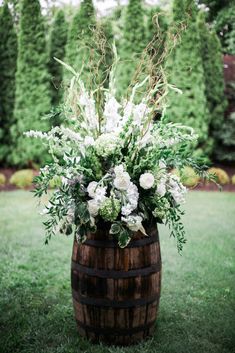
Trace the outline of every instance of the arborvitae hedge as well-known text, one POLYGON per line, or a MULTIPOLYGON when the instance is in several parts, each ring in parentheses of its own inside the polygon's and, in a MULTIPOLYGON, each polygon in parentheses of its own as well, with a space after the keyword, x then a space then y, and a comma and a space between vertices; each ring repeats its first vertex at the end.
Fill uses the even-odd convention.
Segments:
POLYGON ((120 53, 119 53, 121 60, 118 71, 118 91, 119 95, 123 95, 130 84, 138 64, 141 54, 147 43, 146 36, 144 21, 144 13, 141 0, 130 0, 127 7, 126 12, 124 16, 124 23, 123 38, 120 47, 120 53))
POLYGON ((53 106, 57 105, 60 101, 62 97, 62 91, 63 69, 62 65, 57 62, 54 58, 55 57, 63 61, 65 54, 65 47, 67 40, 67 34, 68 28, 67 23, 65 19, 64 13, 62 9, 57 11, 53 22, 50 35, 49 44, 49 63, 48 67, 51 81, 51 102, 53 106))
POLYGON ((5 3, 0 13, 0 162, 2 163, 6 162, 9 154, 9 147, 11 144, 10 127, 14 121, 13 114, 15 94, 15 75, 16 71, 17 51, 17 39, 14 27, 13 19, 7 4, 5 3))
POLYGON ((12 163, 16 165, 26 165, 29 161, 40 162, 45 160, 44 150, 40 141, 27 138, 23 135, 23 132, 31 129, 38 130, 47 130, 49 126, 49 121, 41 119, 44 114, 50 110, 50 105, 49 76, 47 70, 47 57, 45 37, 44 24, 40 6, 39 0, 21 0, 21 7, 19 29, 18 52, 16 83, 16 93, 14 114, 16 122, 12 129, 12 135, 14 142, 12 153, 12 163))
MULTIPOLYGON (((91 49, 90 51, 95 23, 95 12, 93 4, 91 0, 85 0, 81 2, 79 9, 73 18, 69 31, 68 35, 68 39, 66 49, 66 53, 65 62, 71 65, 78 71, 82 70, 81 76, 85 81, 88 77, 88 73, 91 69, 91 49)), ((64 73, 67 80, 71 77, 68 71, 66 69, 64 73)))
POLYGON ((207 99, 208 108, 210 115, 210 126, 209 124, 210 135, 214 137, 215 135, 220 129, 224 119, 224 113, 226 106, 226 101, 224 91, 225 90, 223 69, 222 50, 221 45, 219 39, 214 31, 209 29, 209 27, 205 20, 205 14, 201 12, 198 17, 198 21, 201 39, 201 47, 202 59, 204 70, 206 89, 205 91, 207 99))
MULTIPOLYGON (((197 12, 196 6, 193 0, 189 3, 189 0, 184 1, 185 9, 182 17, 186 21, 187 29, 181 33, 181 39, 180 41, 173 50, 167 61, 166 67, 168 76, 168 81, 173 84, 178 88, 182 90, 183 94, 178 94, 171 90, 167 100, 169 105, 168 112, 168 118, 170 121, 179 122, 194 128, 199 135, 199 144, 206 142, 208 135, 208 127, 209 117, 205 92, 205 83, 203 66, 201 54, 201 41, 199 32, 198 23, 196 20, 197 12)), ((179 15, 182 10, 182 1, 175 0, 173 9, 174 11, 173 16, 176 24, 179 19, 179 15), (180 11, 178 11, 177 4, 180 6, 180 11)))

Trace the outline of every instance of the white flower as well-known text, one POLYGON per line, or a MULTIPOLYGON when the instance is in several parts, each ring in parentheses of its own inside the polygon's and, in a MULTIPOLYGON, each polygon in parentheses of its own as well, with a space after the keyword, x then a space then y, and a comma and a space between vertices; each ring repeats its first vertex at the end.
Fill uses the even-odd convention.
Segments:
POLYGON ((132 213, 133 209, 131 205, 132 204, 128 204, 124 206, 123 207, 122 205, 121 212, 123 216, 128 216, 132 213))
POLYGON ((120 121, 121 121, 121 117, 118 112, 120 105, 117 101, 113 96, 109 96, 105 104, 104 111, 104 113, 103 113, 106 120, 106 124, 104 128, 105 132, 111 132, 116 131, 117 128, 120 121))
POLYGON ((124 171, 124 166, 123 165, 119 165, 115 167, 114 168, 114 172, 116 176, 121 175, 124 171))
POLYGON ((68 128, 64 128, 66 127, 61 126, 61 131, 65 137, 66 137, 74 141, 78 141, 78 142, 82 141, 81 135, 78 133, 68 128))
POLYGON ((186 187, 182 185, 178 176, 174 175, 170 175, 168 183, 168 190, 171 194, 177 204, 183 203, 185 200, 185 195, 187 191, 186 187))
POLYGON ((98 121, 96 113, 95 104, 95 103, 94 99, 90 97, 88 93, 84 90, 81 94, 79 98, 79 101, 80 105, 84 107, 84 114, 87 122, 90 129, 97 129, 98 127, 98 121))
POLYGON ((142 224, 142 220, 143 220, 141 216, 135 215, 131 215, 127 217, 122 217, 121 220, 127 224, 127 226, 130 230, 135 232, 140 231, 144 234, 147 235, 145 230, 142 224))
POLYGON ((96 217, 98 215, 99 207, 99 202, 98 204, 97 200, 93 199, 91 200, 90 200, 86 203, 88 203, 88 210, 90 214, 92 217, 96 217))
POLYGON ((103 157, 105 158, 113 154, 117 149, 121 147, 122 142, 118 136, 116 134, 112 133, 107 133, 100 135, 95 142, 95 148, 98 155, 103 157))
POLYGON ((141 175, 139 180, 140 186, 144 189, 149 189, 153 187, 154 183, 154 177, 152 173, 149 173, 147 172, 141 175))
POLYGON ((128 216, 129 215, 137 208, 138 202, 139 194, 137 186, 133 183, 131 182, 128 188, 126 193, 127 203, 126 205, 122 206, 122 211, 121 211, 124 216, 128 216))
POLYGON ((90 136, 86 136, 84 140, 84 146, 93 146, 94 144, 94 138, 90 136))
POLYGON ((121 190, 127 190, 130 184, 130 177, 128 173, 126 172, 124 172, 119 174, 115 177, 114 181, 114 185, 116 189, 121 190))
POLYGON ((157 190, 156 188, 157 193, 161 196, 164 196, 166 192, 166 178, 164 177, 162 178, 161 178, 159 183, 157 185, 157 190))
POLYGON ((106 192, 107 188, 106 187, 102 187, 100 186, 96 189, 95 193, 95 197, 93 198, 99 203, 103 203, 101 202, 105 201, 106 197, 106 192))
POLYGON ((95 190, 97 187, 98 183, 94 181, 93 181, 89 183, 87 189, 88 195, 92 198, 96 197, 95 196, 95 190))
POLYGON ((43 139, 48 139, 48 134, 44 132, 41 131, 31 130, 30 131, 24 132, 24 135, 28 137, 31 137, 43 139))
POLYGON ((149 110, 149 109, 146 104, 142 103, 141 103, 137 105, 136 104, 133 111, 133 115, 134 121, 133 120, 134 125, 140 126, 142 124, 143 120, 144 117, 148 114, 149 110))

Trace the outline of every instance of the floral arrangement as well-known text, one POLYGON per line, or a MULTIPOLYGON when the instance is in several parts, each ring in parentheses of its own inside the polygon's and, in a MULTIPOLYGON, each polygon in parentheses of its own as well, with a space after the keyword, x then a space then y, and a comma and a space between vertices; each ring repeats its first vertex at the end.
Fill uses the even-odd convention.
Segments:
POLYGON ((166 94, 158 94, 158 90, 164 85, 169 89, 175 89, 166 83, 162 83, 149 90, 139 102, 136 92, 145 85, 149 77, 134 86, 129 99, 118 102, 115 97, 115 79, 114 70, 111 71, 109 88, 100 88, 104 95, 104 101, 100 100, 97 90, 88 92, 75 70, 66 64, 61 62, 73 75, 65 103, 53 114, 60 114, 64 121, 63 125, 54 127, 48 132, 30 131, 25 134, 31 137, 40 138, 45 143, 52 158, 52 162, 40 169, 40 173, 35 179, 35 196, 40 197, 48 191, 52 182, 56 186, 53 191, 49 192, 49 202, 42 211, 48 218, 44 223, 46 231, 46 244, 54 233, 60 232, 68 235, 74 232, 79 242, 85 241, 88 232, 95 232, 100 222, 106 222, 110 229, 109 234, 117 239, 120 247, 127 246, 135 232, 139 231, 145 236, 149 236, 145 224, 150 222, 165 223, 170 227, 172 236, 176 238, 178 250, 181 251, 185 240, 185 232, 181 219, 183 213, 181 206, 184 201, 187 190, 182 184, 179 177, 169 172, 174 168, 181 169, 187 166, 193 167, 200 175, 204 172, 191 157, 190 145, 194 144, 197 137, 191 128, 177 124, 164 122, 166 110, 164 105, 166 94), (161 120, 155 120, 156 111, 161 110, 161 120))

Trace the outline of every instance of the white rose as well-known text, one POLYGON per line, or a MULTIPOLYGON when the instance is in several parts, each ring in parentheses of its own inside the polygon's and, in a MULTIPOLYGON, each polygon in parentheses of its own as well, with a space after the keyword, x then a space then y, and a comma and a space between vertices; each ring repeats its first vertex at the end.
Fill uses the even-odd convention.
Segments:
POLYGON ((141 175, 139 180, 140 186, 144 189, 148 189, 152 188, 152 187, 154 184, 154 177, 152 173, 149 173, 147 172, 141 175))
POLYGON ((90 197, 93 198, 95 197, 95 193, 98 183, 94 181, 90 182, 87 188, 87 191, 90 197))
POLYGON ((121 190, 127 190, 130 184, 130 177, 128 173, 126 172, 121 173, 123 174, 118 174, 114 180, 114 185, 116 189, 121 190))
POLYGON ((99 208, 99 204, 98 203, 96 200, 92 199, 93 200, 89 200, 88 203, 88 210, 91 216, 94 217, 98 215, 99 208))

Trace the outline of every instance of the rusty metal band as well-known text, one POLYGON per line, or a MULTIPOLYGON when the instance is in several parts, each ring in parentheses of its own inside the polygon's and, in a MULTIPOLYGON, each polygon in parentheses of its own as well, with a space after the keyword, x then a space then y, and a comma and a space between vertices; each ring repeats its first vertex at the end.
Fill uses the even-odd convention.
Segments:
MULTIPOLYGON (((82 244, 100 248, 114 248, 119 247, 118 244, 118 242, 114 240, 102 240, 88 239, 82 244)), ((156 234, 151 236, 140 239, 130 241, 130 243, 125 247, 128 248, 133 248, 151 244, 158 241, 158 237, 156 234)))
POLYGON ((82 304, 105 308, 128 308, 142 306, 147 305, 159 300, 159 294, 155 294, 154 296, 147 298, 142 298, 127 300, 121 301, 113 300, 102 298, 86 297, 81 295, 77 292, 74 290, 72 290, 72 295, 74 300, 82 304))
POLYGON ((143 325, 135 327, 122 329, 118 328, 113 328, 103 327, 105 328, 90 326, 78 320, 75 321, 77 321, 77 325, 87 331, 92 332, 99 335, 120 336, 127 336, 140 332, 148 330, 155 324, 155 320, 152 321, 143 325))
POLYGON ((117 279, 134 277, 139 276, 146 276, 160 271, 161 269, 161 263, 159 260, 158 263, 157 263, 147 267, 129 270, 130 271, 118 270, 110 270, 96 269, 79 264, 73 261, 72 260, 71 268, 76 271, 90 276, 102 278, 110 278, 117 279))

